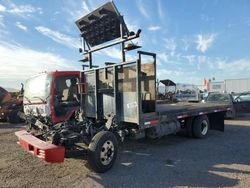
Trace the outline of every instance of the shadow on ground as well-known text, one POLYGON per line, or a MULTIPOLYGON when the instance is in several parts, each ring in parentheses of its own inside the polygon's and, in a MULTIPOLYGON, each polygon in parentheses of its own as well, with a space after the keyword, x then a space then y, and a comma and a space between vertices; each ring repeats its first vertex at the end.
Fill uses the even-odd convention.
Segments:
POLYGON ((86 152, 82 151, 75 153, 72 151, 68 153, 64 163, 58 164, 50 164, 43 161, 22 150, 16 143, 16 138, 13 133, 24 125, 0 124, 0 140, 1 144, 0 155, 0 184, 9 187, 35 187, 38 185, 42 187, 145 187, 165 187, 180 186, 203 187, 230 187, 235 186, 248 187, 250 183, 250 141, 249 137, 250 133, 250 118, 244 118, 235 120, 226 121, 226 125, 225 132, 211 131, 208 137, 204 139, 194 139, 178 135, 167 136, 161 139, 151 141, 147 140, 133 141, 128 140, 120 147, 117 161, 111 170, 103 174, 97 174, 88 169, 86 152))
MULTIPOLYGON (((216 187, 221 186, 229 187, 238 185, 241 178, 246 177, 250 178, 250 143, 249 139, 250 131, 250 126, 242 126, 237 123, 241 120, 236 120, 237 124, 232 123, 226 126, 225 133, 215 131, 211 131, 209 136, 205 139, 192 139, 178 135, 174 136, 167 136, 159 140, 152 141, 144 140, 138 142, 130 141, 126 142, 120 149, 117 162, 113 168, 105 174, 101 174, 90 176, 91 179, 101 185, 109 187, 157 187, 180 186, 203 187, 216 187)), ((250 118, 245 118, 241 121, 250 121, 250 118)))

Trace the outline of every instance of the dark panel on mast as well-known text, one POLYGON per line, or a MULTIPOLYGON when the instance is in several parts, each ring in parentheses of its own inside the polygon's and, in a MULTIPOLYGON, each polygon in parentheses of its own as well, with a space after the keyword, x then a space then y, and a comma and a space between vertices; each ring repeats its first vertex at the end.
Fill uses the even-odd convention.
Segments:
POLYGON ((129 32, 125 23, 124 22, 122 17, 115 6, 113 2, 108 2, 85 16, 76 21, 76 24, 79 29, 81 33, 81 35, 88 44, 92 47, 99 45, 104 43, 121 37, 121 29, 120 25, 122 25, 123 33, 123 37, 128 35, 129 32))

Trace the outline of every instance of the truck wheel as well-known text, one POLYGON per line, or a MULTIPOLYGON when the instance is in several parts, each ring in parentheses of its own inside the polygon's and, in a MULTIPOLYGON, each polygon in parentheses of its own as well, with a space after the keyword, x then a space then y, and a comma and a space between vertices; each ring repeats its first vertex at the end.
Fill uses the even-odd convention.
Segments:
POLYGON ((197 117, 196 117, 193 123, 193 136, 196 138, 203 138, 207 136, 209 129, 210 125, 209 127, 209 121, 207 117, 208 116, 199 116, 197 117))
POLYGON ((91 141, 88 148, 88 161, 91 168, 95 171, 101 173, 105 172, 110 169, 113 165, 115 161, 117 156, 118 144, 117 140, 115 136, 112 132, 106 131, 101 131, 94 136, 91 141))

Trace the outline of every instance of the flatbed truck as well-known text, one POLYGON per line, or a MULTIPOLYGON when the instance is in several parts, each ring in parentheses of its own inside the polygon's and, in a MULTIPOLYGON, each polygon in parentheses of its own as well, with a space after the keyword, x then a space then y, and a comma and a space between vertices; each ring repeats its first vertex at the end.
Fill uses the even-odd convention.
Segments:
MULTIPOLYGON (((116 160, 119 143, 123 142, 125 138, 131 137, 135 139, 148 138, 152 139, 159 138, 165 135, 174 134, 182 130, 186 130, 188 135, 198 138, 205 138, 210 130, 217 130, 224 131, 224 115, 231 108, 228 104, 189 103, 158 104, 156 96, 156 54, 143 51, 138 51, 137 56, 134 60, 126 61, 125 54, 125 42, 139 37, 140 31, 136 33, 132 32, 126 34, 122 33, 127 30, 123 20, 117 12, 113 2, 109 2, 76 22, 78 26, 83 34, 83 38, 91 45, 101 44, 90 36, 85 36, 86 32, 84 27, 92 27, 93 20, 89 26, 86 19, 95 20, 99 23, 98 16, 102 19, 108 16, 115 20, 115 15, 119 17, 116 21, 113 28, 120 32, 120 40, 110 44, 106 44, 98 48, 92 48, 80 50, 87 58, 89 62, 89 69, 73 73, 67 72, 43 73, 43 79, 38 79, 41 86, 44 81, 44 87, 43 91, 47 93, 39 96, 32 96, 32 86, 30 89, 26 88, 24 94, 24 114, 20 114, 26 121, 28 131, 17 131, 18 143, 26 150, 40 158, 48 162, 63 162, 66 150, 75 148, 77 144, 81 143, 87 145, 88 157, 88 161, 91 168, 97 172, 105 172, 111 168, 116 160), (118 63, 109 63, 102 67, 95 68, 92 64, 92 53, 117 44, 121 44, 122 50, 121 49, 122 62, 118 63), (62 101, 61 99, 65 92, 55 91, 66 84, 59 84, 58 79, 65 75, 67 79, 71 79, 70 74, 72 74, 77 81, 77 94, 76 101, 62 101), (61 116, 60 121, 52 121, 59 119, 54 116, 61 116), (118 26, 115 24, 119 21, 118 26), (50 118, 53 114, 54 118, 50 118)), ((32 85, 33 80, 37 80, 37 76, 36 79, 30 79, 26 85, 32 85)))

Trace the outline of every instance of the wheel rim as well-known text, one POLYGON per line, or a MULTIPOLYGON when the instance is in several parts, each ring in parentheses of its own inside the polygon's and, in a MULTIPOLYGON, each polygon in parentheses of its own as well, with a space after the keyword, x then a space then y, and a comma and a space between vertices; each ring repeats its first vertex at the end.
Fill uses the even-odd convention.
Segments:
POLYGON ((114 145, 112 141, 108 140, 103 144, 100 154, 100 160, 103 165, 107 165, 110 164, 110 163, 112 160, 114 156, 114 145))
POLYGON ((205 120, 203 120, 201 124, 201 133, 202 135, 206 135, 208 131, 208 122, 205 120))

